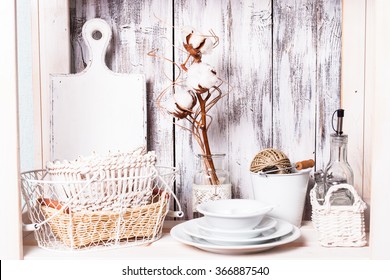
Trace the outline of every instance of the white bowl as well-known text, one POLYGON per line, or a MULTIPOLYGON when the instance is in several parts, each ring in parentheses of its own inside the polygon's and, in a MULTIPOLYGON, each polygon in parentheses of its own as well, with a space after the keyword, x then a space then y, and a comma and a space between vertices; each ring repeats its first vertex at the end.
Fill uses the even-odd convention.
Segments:
POLYGON ((265 215, 273 209, 272 206, 255 200, 245 199, 227 199, 225 200, 221 200, 211 201, 198 205, 197 211, 204 215, 206 223, 215 228, 230 230, 249 230, 254 228, 261 222, 265 215))
POLYGON ((260 236, 264 232, 269 230, 273 228, 277 225, 277 220, 269 216, 265 216, 259 224, 255 228, 247 230, 238 229, 236 230, 225 230, 213 227, 205 223, 204 218, 196 219, 197 225, 200 231, 205 234, 209 236, 218 238, 235 239, 237 240, 254 238, 260 236))

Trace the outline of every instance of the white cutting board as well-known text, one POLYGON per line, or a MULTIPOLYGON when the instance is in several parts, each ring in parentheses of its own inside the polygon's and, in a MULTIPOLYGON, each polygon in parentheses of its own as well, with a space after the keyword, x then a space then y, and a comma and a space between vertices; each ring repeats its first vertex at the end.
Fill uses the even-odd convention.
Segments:
POLYGON ((85 70, 77 74, 51 75, 51 92, 52 96, 51 109, 51 160, 66 159, 71 160, 80 155, 87 156, 94 152, 103 154, 112 151, 127 151, 146 144, 146 100, 145 77, 140 74, 125 74, 115 73, 108 69, 105 63, 106 52, 112 33, 109 25, 103 19, 93 19, 86 22, 83 27, 82 34, 89 51, 89 62, 85 70))

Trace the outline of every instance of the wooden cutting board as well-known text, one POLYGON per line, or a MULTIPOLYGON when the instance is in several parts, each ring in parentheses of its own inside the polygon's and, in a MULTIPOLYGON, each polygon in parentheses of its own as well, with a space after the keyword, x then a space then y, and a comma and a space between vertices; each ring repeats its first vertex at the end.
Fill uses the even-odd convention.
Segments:
POLYGON ((93 19, 86 22, 83 27, 82 36, 89 50, 89 62, 85 70, 76 74, 51 75, 51 92, 52 96, 51 109, 51 154, 52 160, 61 159, 74 159, 80 155, 89 155, 93 152, 104 153, 111 151, 126 151, 146 144, 146 100, 145 77, 141 74, 121 74, 112 72, 105 64, 105 57, 107 48, 112 35, 110 27, 103 19, 93 19))

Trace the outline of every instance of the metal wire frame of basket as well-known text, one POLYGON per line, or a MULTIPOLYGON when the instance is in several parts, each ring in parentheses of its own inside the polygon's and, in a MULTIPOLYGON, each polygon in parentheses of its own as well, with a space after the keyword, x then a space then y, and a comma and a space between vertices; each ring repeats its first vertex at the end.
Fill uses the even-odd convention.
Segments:
MULTIPOLYGON (((130 176, 123 172, 117 172, 111 177, 98 172, 91 178, 83 180, 69 181, 54 181, 46 170, 29 171, 21 174, 23 195, 32 224, 25 227, 33 230, 39 246, 46 249, 59 250, 75 250, 113 248, 120 246, 132 246, 154 242, 162 236, 162 226, 169 209, 169 201, 172 196, 177 200, 171 189, 177 172, 175 168, 169 167, 153 167, 148 174, 140 176, 130 176)), ((176 216, 181 216, 180 204, 178 204, 180 210, 176 212, 176 216)))

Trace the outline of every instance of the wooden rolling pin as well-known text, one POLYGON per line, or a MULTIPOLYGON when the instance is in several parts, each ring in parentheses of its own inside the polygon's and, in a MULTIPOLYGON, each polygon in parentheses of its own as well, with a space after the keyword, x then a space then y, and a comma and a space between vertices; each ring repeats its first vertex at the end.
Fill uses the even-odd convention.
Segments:
POLYGON ((310 159, 309 160, 299 161, 301 162, 296 162, 294 166, 291 168, 295 167, 298 170, 306 169, 309 168, 314 167, 315 163, 314 160, 310 159))

